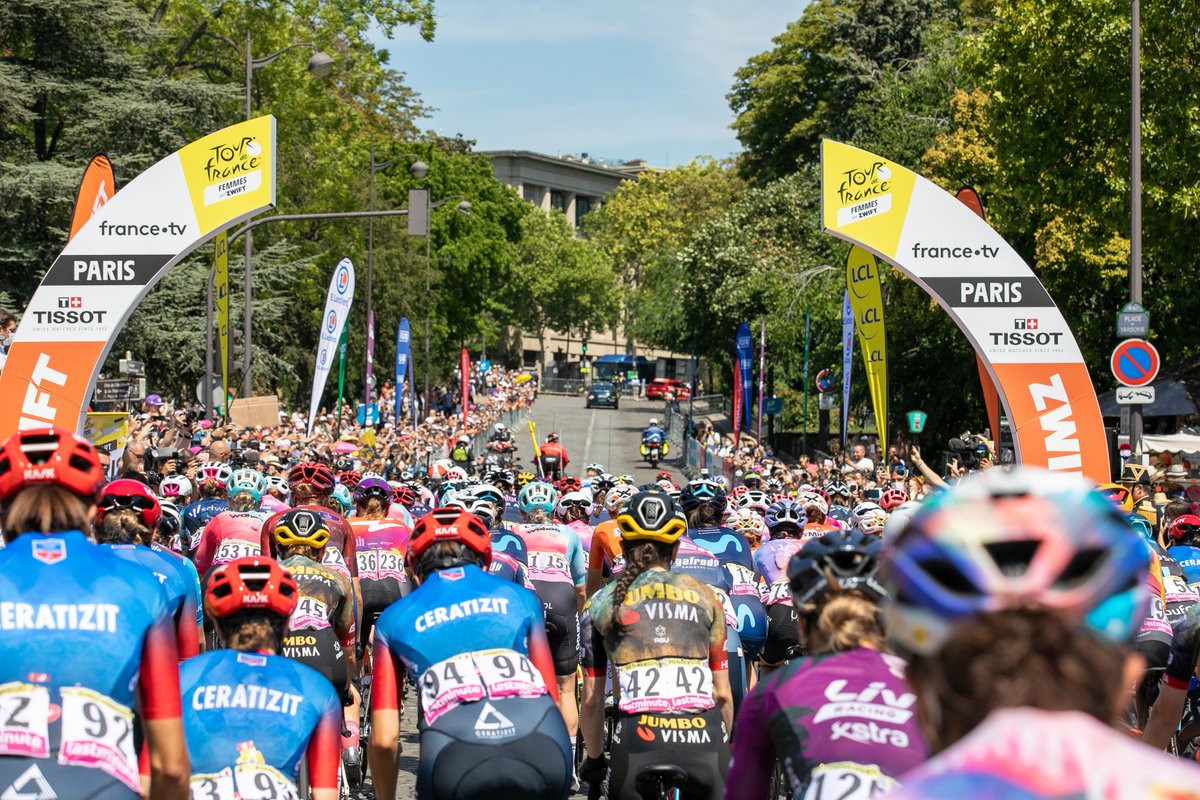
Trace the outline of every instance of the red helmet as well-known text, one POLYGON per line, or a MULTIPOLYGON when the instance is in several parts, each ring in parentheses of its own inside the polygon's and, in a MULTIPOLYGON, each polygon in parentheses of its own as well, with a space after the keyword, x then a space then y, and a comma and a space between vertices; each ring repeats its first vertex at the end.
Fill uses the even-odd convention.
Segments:
POLYGON ((453 541, 460 542, 473 552, 481 556, 485 567, 491 563, 491 539, 487 526, 476 516, 460 508, 442 507, 431 510, 416 522, 409 545, 408 558, 410 567, 435 543, 441 541, 453 541))
POLYGON ((291 487, 303 483, 310 483, 322 494, 327 494, 333 490, 335 483, 335 478, 331 469, 323 464, 313 462, 303 462, 292 467, 288 474, 288 482, 291 487))
POLYGON ((739 499, 749 491, 749 487, 742 485, 740 485, 731 490, 730 497, 735 499, 739 499))
POLYGON ((393 492, 393 501, 407 508, 411 509, 416 502, 417 498, 416 492, 411 487, 401 485, 395 488, 393 492))
POLYGON ((1168 531, 1168 536, 1173 543, 1177 543, 1190 540, 1200 533, 1200 516, 1189 514, 1185 514, 1180 516, 1173 521, 1168 531))
POLYGON ((344 485, 350 490, 354 490, 362 478, 361 474, 354 470, 346 470, 337 475, 338 482, 344 485))
POLYGON ((572 492, 580 491, 583 486, 579 478, 572 476, 566 476, 559 480, 556 487, 561 494, 572 492))
POLYGON ((163 514, 158 500, 147 485, 135 479, 117 479, 104 486, 97 503, 96 525, 101 522, 107 512, 125 508, 132 509, 139 512, 143 524, 153 530, 158 524, 163 514))
POLYGON ((878 505, 886 511, 890 512, 908 500, 907 494, 904 490, 896 488, 891 488, 882 492, 878 501, 878 505))
POLYGON ((655 482, 663 481, 664 480, 673 482, 673 477, 671 473, 665 471, 661 471, 656 474, 655 478, 655 482))
POLYGON ((44 484, 60 486, 89 501, 94 500, 104 480, 104 474, 93 446, 86 440, 63 428, 57 426, 24 430, 9 437, 0 448, 0 500, 7 500, 27 486, 44 484))
POLYGON ((245 557, 217 566, 209 576, 204 599, 205 610, 211 617, 220 618, 245 609, 262 609, 286 618, 290 615, 297 602, 298 596, 297 584, 290 574, 272 559, 263 557, 245 557))

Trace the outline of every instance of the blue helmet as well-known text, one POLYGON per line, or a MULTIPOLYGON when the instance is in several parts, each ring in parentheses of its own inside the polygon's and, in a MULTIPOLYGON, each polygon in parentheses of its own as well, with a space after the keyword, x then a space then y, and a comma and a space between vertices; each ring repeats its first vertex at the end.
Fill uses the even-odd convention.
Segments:
POLYGON ((689 513, 703 505, 710 505, 719 512, 725 510, 726 500, 726 494, 724 488, 713 480, 696 480, 688 483, 681 491, 679 499, 680 504, 685 512, 689 513))
POLYGON ((790 526, 800 529, 807 523, 807 517, 802 507, 794 501, 789 499, 781 499, 771 504, 768 508, 764 520, 768 530, 773 531, 780 527, 790 526))

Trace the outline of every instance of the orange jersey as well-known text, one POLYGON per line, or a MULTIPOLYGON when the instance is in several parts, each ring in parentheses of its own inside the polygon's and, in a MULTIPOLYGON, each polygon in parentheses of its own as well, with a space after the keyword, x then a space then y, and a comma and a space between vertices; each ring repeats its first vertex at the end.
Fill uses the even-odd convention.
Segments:
POLYGON ((619 571, 618 563, 623 561, 620 539, 620 532, 615 520, 608 520, 598 524, 593 530, 588 560, 588 568, 601 570, 607 565, 613 573, 619 571))

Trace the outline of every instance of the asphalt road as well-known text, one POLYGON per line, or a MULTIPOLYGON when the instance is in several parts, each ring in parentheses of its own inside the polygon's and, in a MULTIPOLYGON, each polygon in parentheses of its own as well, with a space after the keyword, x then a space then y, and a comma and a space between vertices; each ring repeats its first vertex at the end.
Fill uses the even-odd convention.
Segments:
MULTIPOLYGON (((671 461, 660 463, 658 470, 653 469, 639 455, 640 436, 650 417, 658 417, 665 425, 664 404, 659 401, 635 401, 630 398, 621 398, 619 410, 604 408, 585 409, 585 398, 554 395, 540 395, 534 406, 532 416, 540 443, 544 442, 546 434, 553 431, 558 433, 570 459, 567 474, 582 475, 587 464, 598 461, 612 474, 632 474, 639 484, 652 481, 657 471, 672 472, 678 484, 683 478, 674 460, 679 455, 673 447, 670 453, 671 461)), ((532 453, 528 430, 515 431, 521 458, 528 464, 532 453)))

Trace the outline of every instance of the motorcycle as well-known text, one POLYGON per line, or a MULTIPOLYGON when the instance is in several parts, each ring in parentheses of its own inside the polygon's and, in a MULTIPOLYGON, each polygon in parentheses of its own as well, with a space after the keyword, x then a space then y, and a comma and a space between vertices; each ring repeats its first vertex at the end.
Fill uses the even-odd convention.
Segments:
POLYGON ((510 441, 502 440, 489 441, 486 446, 488 453, 487 460, 492 462, 499 467, 510 468, 513 466, 516 449, 510 441))
POLYGON ((561 458, 557 455, 543 454, 537 459, 537 463, 543 476, 548 479, 555 481, 561 478, 561 458))
POLYGON ((643 436, 640 448, 640 452, 644 460, 650 464, 652 468, 657 468, 658 464, 666 455, 668 451, 668 445, 664 439, 663 435, 658 433, 652 433, 647 435, 643 436))

